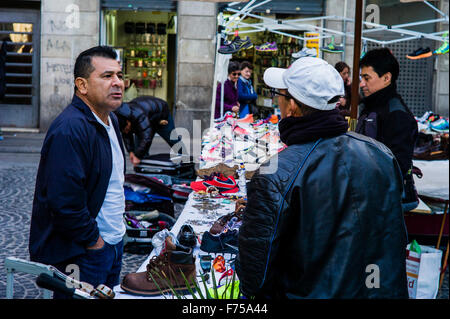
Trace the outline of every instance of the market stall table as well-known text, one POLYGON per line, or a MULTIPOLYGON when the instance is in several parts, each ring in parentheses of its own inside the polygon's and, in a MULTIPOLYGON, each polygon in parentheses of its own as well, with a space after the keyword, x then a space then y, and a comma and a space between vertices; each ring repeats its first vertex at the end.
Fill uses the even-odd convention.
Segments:
MULTIPOLYGON (((235 201, 224 198, 209 198, 213 204, 218 204, 222 205, 218 209, 209 211, 202 211, 195 207, 194 206, 202 202, 196 200, 197 194, 193 191, 189 196, 184 208, 170 232, 177 236, 181 228, 184 224, 188 224, 192 226, 199 239, 201 239, 201 235, 204 232, 209 230, 214 222, 219 218, 233 212, 235 208, 235 201)), ((116 294, 115 299, 151 299, 174 298, 172 294, 149 296, 141 296, 129 294, 122 290, 119 284, 113 288, 116 294)), ((200 245, 198 242, 195 248, 194 247, 193 253, 196 258, 197 279, 200 283, 201 279, 199 276, 202 272, 199 257, 198 259, 199 254, 204 255, 209 254, 200 250, 200 245)), ((155 250, 153 250, 146 260, 142 264, 135 272, 141 272, 146 271, 146 267, 150 260, 155 254, 155 250)), ((217 255, 223 255, 226 261, 229 261, 234 255, 228 253, 224 254, 217 254, 211 253, 213 258, 217 255)), ((216 272, 216 282, 218 283, 222 273, 216 272)), ((208 288, 213 287, 211 278, 207 284, 208 288)), ((193 297, 189 294, 184 296, 190 300, 193 297)), ((199 286, 205 294, 202 283, 199 286)))

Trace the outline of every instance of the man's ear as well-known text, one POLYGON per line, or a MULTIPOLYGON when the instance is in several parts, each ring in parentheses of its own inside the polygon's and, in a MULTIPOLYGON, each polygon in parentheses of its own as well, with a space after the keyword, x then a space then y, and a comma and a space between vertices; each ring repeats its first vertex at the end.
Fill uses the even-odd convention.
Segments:
POLYGON ((389 72, 385 73, 382 77, 383 77, 383 81, 386 83, 390 83, 392 79, 392 74, 389 72))
POLYGON ((299 107, 293 98, 291 98, 289 99, 288 116, 292 116, 297 117, 301 116, 301 112, 299 107))
POLYGON ((80 93, 83 95, 87 94, 87 80, 83 78, 79 77, 78 76, 75 80, 75 85, 80 93))

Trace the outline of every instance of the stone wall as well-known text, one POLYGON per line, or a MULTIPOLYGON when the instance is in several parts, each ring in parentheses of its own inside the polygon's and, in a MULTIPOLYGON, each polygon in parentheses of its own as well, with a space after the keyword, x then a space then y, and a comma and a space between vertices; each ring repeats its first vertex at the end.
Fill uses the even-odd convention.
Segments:
POLYGON ((74 85, 73 74, 73 67, 75 60, 79 53, 99 43, 99 0, 41 0, 41 40, 40 105, 40 118, 39 129, 45 132, 56 117, 70 102, 72 98, 74 85))
POLYGON ((199 120, 201 124, 201 131, 209 127, 211 101, 214 77, 215 49, 216 47, 215 38, 217 23, 217 5, 214 3, 210 3, 198 1, 179 1, 177 13, 178 17, 177 45, 178 49, 177 56, 176 110, 175 113, 175 123, 177 127, 186 129, 191 135, 192 139, 194 120, 199 120))

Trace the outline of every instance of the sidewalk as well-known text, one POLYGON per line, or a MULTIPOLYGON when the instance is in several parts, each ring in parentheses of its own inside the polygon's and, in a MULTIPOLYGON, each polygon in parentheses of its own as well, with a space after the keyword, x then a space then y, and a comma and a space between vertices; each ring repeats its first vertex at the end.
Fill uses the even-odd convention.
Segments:
POLYGON ((40 153, 43 142, 45 138, 45 133, 24 133, 6 132, 2 131, 3 140, 0 140, 0 153, 40 153))
MULTIPOLYGON (((0 153, 40 153, 46 134, 47 133, 26 133, 6 132, 2 132, 3 140, 0 140, 0 153)), ((170 152, 170 148, 166 142, 158 135, 155 135, 151 146, 150 153, 151 154, 170 152)))

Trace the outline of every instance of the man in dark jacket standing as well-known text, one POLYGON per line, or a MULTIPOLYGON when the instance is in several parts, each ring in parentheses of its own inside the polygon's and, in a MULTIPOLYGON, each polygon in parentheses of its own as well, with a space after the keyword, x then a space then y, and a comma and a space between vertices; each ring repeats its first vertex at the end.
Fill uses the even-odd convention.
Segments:
POLYGON ((417 123, 412 113, 396 90, 396 83, 399 73, 399 63, 387 47, 367 52, 360 62, 361 72, 361 80, 360 85, 364 97, 361 102, 361 113, 359 117, 356 132, 378 140, 387 146, 395 156, 401 169, 404 183, 403 202, 404 210, 408 211, 413 209, 419 204, 415 189, 412 174, 412 162, 414 146, 418 135, 417 123))
POLYGON ((239 235, 239 251, 236 268, 240 283, 241 292, 248 297, 265 298, 408 298, 405 265, 407 240, 401 205, 402 179, 400 170, 393 154, 382 144, 370 138, 348 131, 348 123, 334 107, 344 93, 343 82, 339 74, 331 65, 319 58, 306 57, 295 61, 288 69, 270 68, 264 72, 264 81, 278 97, 282 120, 279 124, 280 139, 289 146, 260 167, 248 185, 248 201, 239 235))
MULTIPOLYGON (((151 96, 141 96, 134 99, 128 103, 124 103, 115 113, 117 115, 125 146, 130 156, 130 160, 133 165, 138 165, 143 158, 147 155, 151 146, 155 133, 158 133, 171 148, 181 141, 180 137, 171 139, 172 132, 175 128, 173 118, 170 112, 167 102, 159 98, 151 96)), ((180 144, 179 149, 181 152, 184 146, 180 144)), ((178 152, 178 150, 173 151, 178 152)))
MULTIPOLYGON (((75 93, 72 101, 52 123, 44 141, 36 181, 29 242, 30 260, 53 265, 62 271, 79 273, 79 280, 90 283, 96 288, 100 283, 112 288, 119 283, 125 228, 123 217, 125 202, 123 185, 124 181, 125 165, 123 147, 116 117, 112 112, 121 105, 124 87, 121 68, 114 50, 108 47, 98 46, 85 51, 78 56, 74 67, 75 93)), ((53 298, 63 298, 59 294, 55 293, 53 298)))

